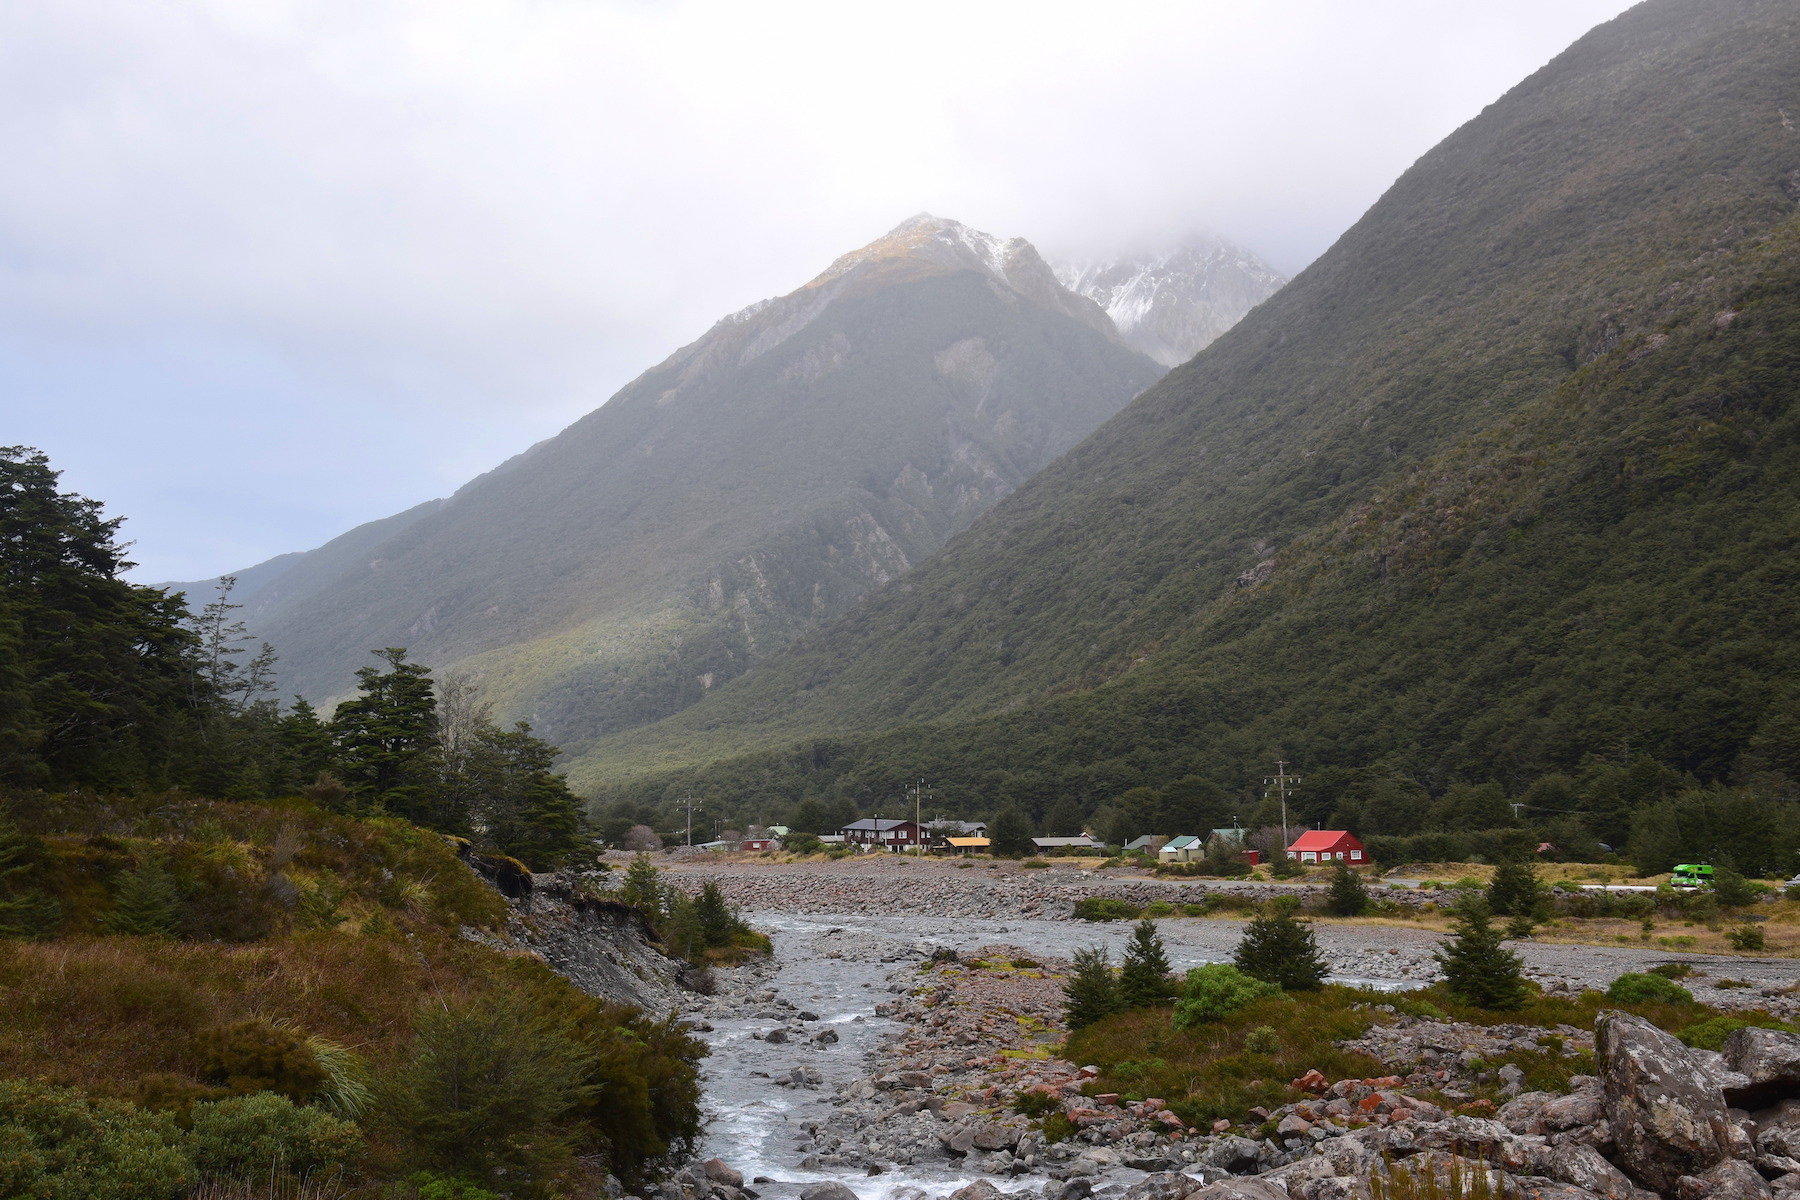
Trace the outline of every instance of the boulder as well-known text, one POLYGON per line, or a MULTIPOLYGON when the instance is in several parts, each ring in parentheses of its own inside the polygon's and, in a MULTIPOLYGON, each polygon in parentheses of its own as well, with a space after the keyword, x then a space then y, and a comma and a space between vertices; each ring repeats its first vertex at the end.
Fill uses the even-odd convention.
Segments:
POLYGON ((1515 1134, 1541 1134, 1547 1131, 1544 1114, 1547 1106, 1558 1098, 1553 1093, 1539 1092, 1525 1092, 1516 1096, 1501 1107, 1494 1118, 1515 1134))
POLYGON ((976 1149, 987 1151, 1009 1150, 1018 1143, 1020 1136, 1024 1131, 1020 1128, 1000 1123, 984 1123, 974 1128, 972 1143, 976 1149))
POLYGON ((1683 1044, 1639 1016, 1607 1010, 1596 1020, 1596 1042, 1604 1108, 1617 1149, 1617 1163, 1638 1182, 1665 1195, 1673 1194, 1683 1177, 1699 1177, 1725 1160, 1749 1158, 1750 1141, 1728 1117, 1723 1097, 1683 1044))
POLYGON ((1732 1032, 1724 1042, 1722 1058, 1726 1068, 1746 1077, 1746 1082, 1736 1095, 1727 1096, 1731 1103, 1748 1108, 1763 1107, 1787 1096, 1800 1096, 1800 1036, 1782 1031, 1757 1028, 1744 1028, 1732 1032))
POLYGON ((859 1200, 856 1193, 840 1182, 834 1181, 824 1181, 809 1185, 800 1191, 798 1200, 859 1200))
POLYGON ((1262 1143, 1236 1135, 1229 1135, 1218 1140, 1201 1152, 1196 1161, 1204 1165, 1218 1168, 1237 1174, 1254 1169, 1263 1150, 1262 1143))
POLYGON ((1637 1187, 1627 1176, 1589 1145, 1574 1143, 1552 1148, 1549 1152, 1547 1168, 1543 1173, 1555 1180, 1578 1187, 1609 1200, 1653 1200, 1652 1195, 1637 1187))
POLYGON ((1126 1190, 1121 1200, 1181 1200, 1204 1186, 1204 1182, 1176 1171, 1163 1171, 1151 1174, 1126 1190))
POLYGON ((1295 1197, 1299 1200, 1372 1200, 1368 1184, 1364 1179, 1344 1177, 1331 1177, 1326 1179, 1309 1180, 1299 1185, 1297 1191, 1290 1193, 1290 1197, 1295 1197))
POLYGON ((1786 1099, 1773 1107, 1756 1112, 1753 1116, 1755 1127, 1755 1145, 1762 1154, 1800 1159, 1800 1100, 1786 1099))
POLYGON ((1736 1159, 1726 1159, 1697 1175, 1680 1177, 1674 1192, 1675 1200, 1769 1200, 1772 1194, 1769 1185, 1756 1170, 1747 1163, 1736 1159))
POLYGON ((1547 1177, 1537 1176, 1507 1176, 1505 1195, 1508 1200, 1602 1200, 1596 1194, 1574 1185, 1547 1177))
POLYGON ((1229 1179, 1206 1185, 1189 1194, 1189 1200, 1291 1200, 1286 1190, 1259 1177, 1242 1177, 1229 1179))
POLYGON ((986 1180, 978 1180, 950 1193, 949 1200, 993 1200, 1001 1194, 995 1186, 986 1180))
POLYGON ((708 1180, 736 1189, 742 1189, 744 1181, 742 1173, 730 1167, 718 1158, 712 1158, 702 1163, 702 1171, 708 1180))
POLYGON ((768 1043, 775 1044, 785 1043, 789 1038, 785 1028, 778 1027, 767 1032, 762 1035, 762 1040, 768 1043))
POLYGON ((1596 1126, 1605 1116, 1604 1098, 1601 1080, 1592 1076, 1578 1076, 1571 1080, 1572 1087, 1569 1094, 1551 1099, 1544 1107, 1542 1115, 1546 1133, 1596 1126))
POLYGON ((1051 1179, 1044 1184, 1041 1193, 1043 1200, 1086 1200, 1092 1193, 1092 1181, 1085 1177, 1077 1176, 1064 1180, 1051 1179))

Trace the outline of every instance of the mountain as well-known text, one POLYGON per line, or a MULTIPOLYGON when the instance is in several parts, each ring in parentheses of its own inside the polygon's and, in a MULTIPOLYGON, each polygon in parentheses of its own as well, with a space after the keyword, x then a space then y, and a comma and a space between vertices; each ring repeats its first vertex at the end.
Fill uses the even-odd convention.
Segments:
POLYGON ((1175 249, 1156 254, 1116 257, 1080 265, 1058 264, 1055 274, 1067 289, 1095 301, 1113 321, 1125 343, 1168 367, 1178 366, 1215 340, 1286 283, 1286 279, 1246 248, 1212 235, 1196 235, 1175 249))
POLYGON ((802 288, 729 316, 564 431, 442 499, 352 531, 264 576, 238 595, 253 633, 277 647, 283 689, 320 702, 349 693, 372 648, 401 645, 426 664, 474 673, 500 717, 529 719, 543 736, 568 746, 678 710, 917 563, 1157 379, 1163 369, 1120 343, 1108 317, 1092 302, 1066 291, 1032 246, 922 214, 834 264, 802 288))
POLYGON ((1704 781, 1800 777, 1800 224, 1800 7, 1756 0, 1649 0, 1586 35, 1423 156, 1311 267, 908 575, 676 718, 598 743, 575 764, 574 780, 602 796, 652 804, 680 787, 770 809, 813 795, 866 804, 922 777, 948 802, 973 808, 1070 796, 1089 806, 1193 774, 1235 791, 1266 774, 1278 755, 1307 768, 1377 768, 1433 783, 1494 780, 1508 789, 1639 760, 1704 781))

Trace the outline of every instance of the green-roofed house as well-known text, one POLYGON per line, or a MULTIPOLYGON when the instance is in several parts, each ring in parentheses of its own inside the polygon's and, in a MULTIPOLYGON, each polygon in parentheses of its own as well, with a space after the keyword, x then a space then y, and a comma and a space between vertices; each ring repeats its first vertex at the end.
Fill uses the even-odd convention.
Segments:
POLYGON ((1196 861, 1204 855, 1205 847, 1203 840, 1194 835, 1180 835, 1169 840, 1158 852, 1158 860, 1163 863, 1182 863, 1196 861))

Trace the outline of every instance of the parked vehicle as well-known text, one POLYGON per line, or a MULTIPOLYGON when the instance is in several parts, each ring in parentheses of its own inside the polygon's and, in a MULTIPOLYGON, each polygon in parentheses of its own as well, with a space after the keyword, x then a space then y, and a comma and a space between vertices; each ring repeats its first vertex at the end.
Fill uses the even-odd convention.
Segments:
POLYGON ((1678 888, 1703 888, 1712 886, 1714 869, 1710 864, 1678 864, 1673 868, 1671 886, 1678 888))

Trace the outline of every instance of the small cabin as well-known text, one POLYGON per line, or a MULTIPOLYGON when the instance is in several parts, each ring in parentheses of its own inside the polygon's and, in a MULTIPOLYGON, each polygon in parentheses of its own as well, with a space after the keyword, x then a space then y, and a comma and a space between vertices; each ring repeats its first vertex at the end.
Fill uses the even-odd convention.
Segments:
POLYGON ((1305 833, 1287 848, 1287 856, 1303 863, 1319 863, 1342 862, 1352 865, 1365 865, 1368 861, 1365 848, 1361 842, 1346 830, 1312 830, 1305 833))
POLYGON ((1197 835, 1179 835, 1166 842, 1158 852, 1158 860, 1163 863, 1182 863, 1194 861, 1204 856, 1205 844, 1197 835))

